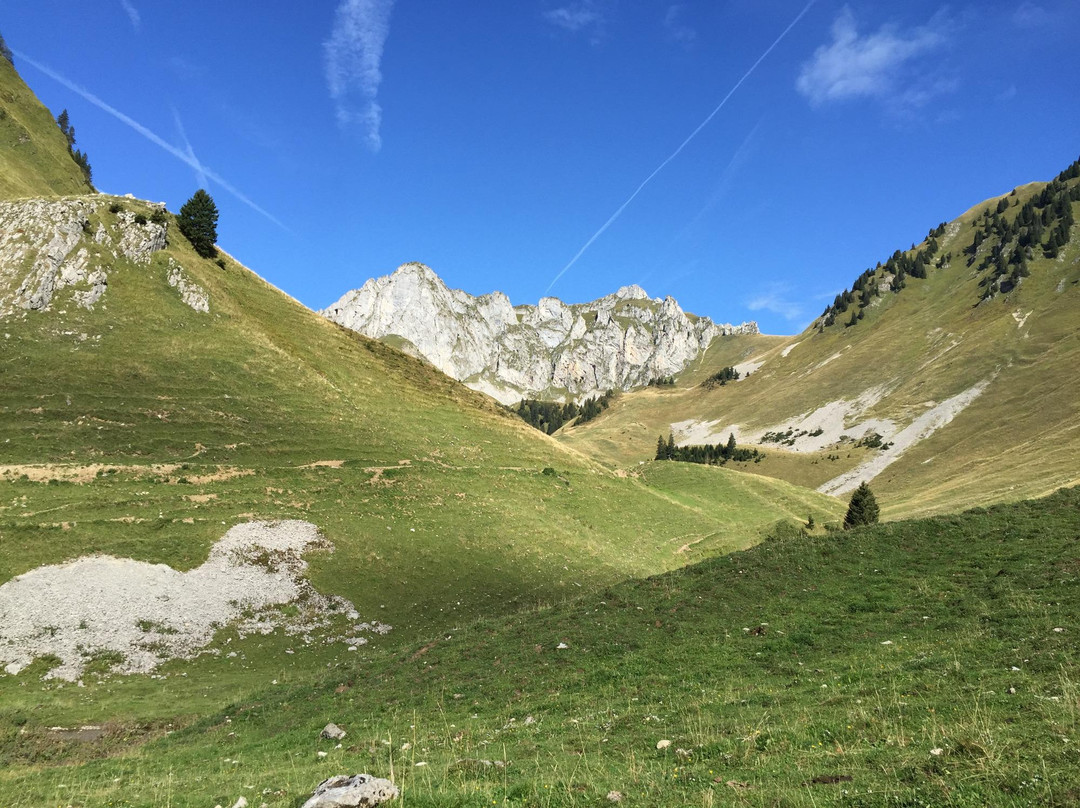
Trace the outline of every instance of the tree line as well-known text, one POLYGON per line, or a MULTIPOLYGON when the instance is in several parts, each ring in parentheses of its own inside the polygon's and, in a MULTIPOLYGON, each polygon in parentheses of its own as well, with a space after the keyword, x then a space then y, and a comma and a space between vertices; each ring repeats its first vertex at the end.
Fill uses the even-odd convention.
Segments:
MULTIPOLYGON (((1020 206, 1015 191, 981 213, 972 224, 974 231, 972 243, 963 249, 970 267, 982 256, 976 271, 981 273, 989 269, 980 280, 980 301, 1010 291, 1031 273, 1027 263, 1035 258, 1056 258, 1069 240, 1075 222, 1071 204, 1080 200, 1080 183, 1071 183, 1080 177, 1080 158, 1062 172, 1039 193, 1020 206), (1015 216, 1006 216, 1011 209, 1018 209, 1015 216)), ((841 316, 850 313, 844 324, 845 328, 854 326, 864 318, 866 308, 885 290, 896 294, 906 287, 909 278, 926 279, 930 271, 948 266, 953 257, 951 253, 939 254, 940 246, 938 240, 945 234, 946 224, 942 223, 929 231, 921 249, 913 244, 908 251, 897 250, 887 261, 867 269, 857 277, 851 288, 839 293, 823 312, 818 322, 819 333, 837 323, 841 316)))
POLYGON ((950 262, 951 255, 941 256, 935 263, 934 258, 939 250, 938 238, 944 235, 947 224, 943 222, 928 232, 923 248, 919 249, 913 244, 908 251, 897 250, 883 263, 879 262, 874 268, 868 268, 857 277, 851 288, 839 293, 823 312, 819 327, 819 332, 833 325, 842 314, 852 311, 844 327, 854 327, 864 316, 865 310, 876 297, 880 296, 885 280, 889 280, 888 291, 897 293, 906 287, 908 277, 925 280, 931 267, 941 268, 950 262))
POLYGON ((722 386, 726 385, 728 381, 737 381, 740 377, 740 373, 732 366, 728 366, 723 368, 719 371, 709 376, 706 380, 701 383, 701 387, 707 390, 711 390, 718 386, 722 386))
POLYGON ((675 445, 673 434, 669 434, 666 440, 661 434, 658 439, 655 460, 671 460, 711 465, 721 465, 729 461, 750 461, 759 462, 765 455, 756 449, 747 449, 738 447, 732 432, 726 443, 680 446, 675 445))
POLYGON ((1080 159, 1060 174, 1039 193, 1023 204, 1012 218, 1003 215, 1018 204, 1016 199, 1010 206, 1009 200, 1015 193, 1001 199, 992 211, 988 206, 973 222, 974 231, 972 242, 964 249, 969 267, 977 263, 976 272, 983 273, 979 283, 981 301, 1000 293, 1008 293, 1030 274, 1028 262, 1038 257, 1050 259, 1057 258, 1061 249, 1068 243, 1075 220, 1071 205, 1080 200, 1080 182, 1070 185, 1068 181, 1080 178, 1080 159))
POLYGON ((64 108, 57 117, 57 125, 67 141, 69 153, 83 174, 87 184, 93 189, 92 174, 92 169, 89 162, 88 155, 84 152, 75 148, 75 128, 71 125, 68 111, 64 108))
POLYGON ((550 435, 554 433, 564 425, 569 423, 582 424, 592 420, 609 407, 616 394, 614 390, 609 390, 603 394, 587 398, 579 405, 571 401, 565 403, 532 399, 525 399, 509 409, 532 426, 550 435))

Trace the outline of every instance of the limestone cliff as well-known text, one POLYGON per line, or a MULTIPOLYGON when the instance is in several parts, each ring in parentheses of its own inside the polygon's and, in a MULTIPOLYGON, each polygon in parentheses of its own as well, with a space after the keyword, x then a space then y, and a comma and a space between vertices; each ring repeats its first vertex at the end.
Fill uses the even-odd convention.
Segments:
POLYGON ((610 389, 627 389, 649 383, 654 378, 676 374, 704 351, 716 336, 757 332, 757 324, 717 325, 708 319, 685 314, 673 298, 653 299, 639 286, 628 286, 590 303, 568 305, 553 297, 542 298, 537 306, 513 306, 501 291, 477 297, 447 287, 431 269, 415 262, 401 266, 391 275, 367 281, 361 289, 351 291, 321 313, 333 321, 364 334, 414 350, 448 375, 507 404, 524 398, 579 399, 610 389))

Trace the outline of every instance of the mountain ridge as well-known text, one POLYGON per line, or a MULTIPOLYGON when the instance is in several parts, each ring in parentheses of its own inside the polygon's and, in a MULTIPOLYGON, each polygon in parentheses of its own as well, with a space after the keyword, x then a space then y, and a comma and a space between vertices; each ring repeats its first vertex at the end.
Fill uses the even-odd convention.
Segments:
POLYGON ((368 280, 360 289, 353 290, 319 313, 331 320, 371 338, 383 339, 423 357, 448 375, 508 405, 527 397, 575 401, 611 389, 627 389, 680 372, 703 353, 717 336, 758 333, 757 323, 715 324, 708 318, 687 314, 672 297, 652 298, 638 285, 623 286, 618 291, 588 303, 567 304, 555 297, 544 297, 535 305, 512 305, 506 295, 498 291, 479 296, 449 288, 430 267, 416 262, 403 264, 391 275, 368 280))
POLYGON ((1080 451, 1075 390, 1080 364, 1076 325, 1080 316, 1080 233, 1071 224, 1080 199, 1080 163, 1074 163, 1050 182, 1030 182, 973 206, 955 219, 932 228, 925 239, 869 268, 800 334, 776 342, 746 336, 718 346, 668 388, 625 394, 593 422, 557 433, 562 440, 618 467, 653 458, 658 434, 681 445, 717 444, 733 433, 739 445, 756 445, 767 453, 755 470, 839 496, 861 481, 871 480, 886 516, 919 515, 1049 493, 1078 481, 1075 470, 1080 451), (702 385, 710 373, 742 362, 757 368, 752 376, 713 390, 702 385))

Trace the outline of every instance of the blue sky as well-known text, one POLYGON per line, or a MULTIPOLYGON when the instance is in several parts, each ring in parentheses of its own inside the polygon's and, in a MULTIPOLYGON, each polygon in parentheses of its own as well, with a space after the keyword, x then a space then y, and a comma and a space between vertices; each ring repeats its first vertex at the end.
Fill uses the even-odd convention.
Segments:
POLYGON ((572 303, 591 300, 632 282, 722 323, 756 319, 767 333, 799 332, 858 273, 980 201, 1029 181, 1049 179, 1080 155, 1080 8, 1073 0, 986 0, 966 4, 765 0, 475 0, 465 3, 401 0, 150 2, 146 0, 4 0, 0 29, 22 75, 54 114, 66 107, 102 191, 164 201, 175 211, 201 185, 218 202, 220 246, 313 309, 409 260, 426 262, 451 285, 475 294, 501 289, 516 303, 534 303, 547 292, 572 303))

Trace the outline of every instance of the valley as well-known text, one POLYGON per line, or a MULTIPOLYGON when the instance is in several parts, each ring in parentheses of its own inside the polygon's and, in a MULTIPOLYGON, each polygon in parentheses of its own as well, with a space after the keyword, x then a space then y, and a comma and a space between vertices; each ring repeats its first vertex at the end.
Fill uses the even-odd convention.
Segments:
POLYGON ((451 290, 425 265, 408 264, 317 314, 222 250, 205 257, 183 236, 165 204, 94 191, 53 120, 6 58, 0 60, 0 705, 0 803, 12 806, 299 806, 324 777, 363 771, 394 780, 408 805, 1068 805, 1080 800, 1077 654, 1080 410, 1074 393, 1080 371, 1080 231, 1052 250, 1026 240, 1035 217, 1079 209, 1080 168, 981 204, 865 273, 799 335, 763 335, 754 324, 718 325, 631 285, 585 305, 544 297, 535 308, 451 290), (546 436, 505 407, 526 397, 576 402, 611 388, 609 407, 546 436), (711 465, 655 459, 659 439, 690 447, 729 439, 759 454, 711 465), (866 480, 880 502, 883 524, 841 530, 850 491, 866 480), (346 731, 340 739, 319 735, 330 721, 346 731))

